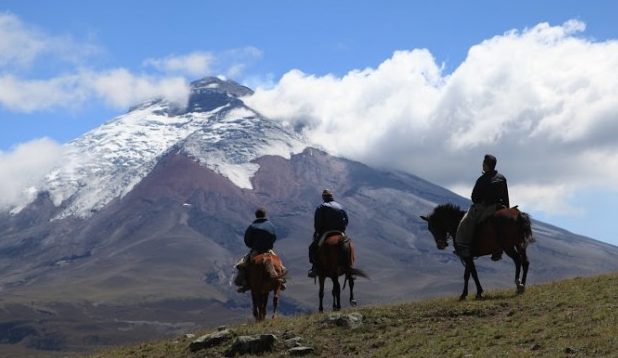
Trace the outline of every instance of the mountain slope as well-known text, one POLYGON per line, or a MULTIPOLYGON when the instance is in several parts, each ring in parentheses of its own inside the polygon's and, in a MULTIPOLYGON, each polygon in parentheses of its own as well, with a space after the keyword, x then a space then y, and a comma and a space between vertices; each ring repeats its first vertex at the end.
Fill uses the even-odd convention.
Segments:
MULTIPOLYGON (((170 358, 192 356, 224 356, 231 348, 238 336, 273 334, 277 337, 272 350, 259 354, 265 358, 286 356, 290 347, 285 340, 298 341, 302 346, 314 349, 313 355, 321 357, 344 356, 383 357, 437 357, 468 356, 492 358, 502 356, 533 357, 607 357, 614 356, 618 346, 615 338, 618 333, 616 317, 612 312, 618 292, 618 275, 613 274, 584 278, 578 278, 531 286, 524 295, 515 295, 511 290, 496 290, 487 292, 487 299, 481 301, 471 300, 461 302, 454 296, 443 298, 342 310, 342 315, 353 314, 362 317, 360 326, 352 329, 332 318, 330 314, 317 314, 280 318, 276 323, 229 326, 232 336, 216 345, 192 353, 189 348, 194 338, 179 337, 169 340, 111 349, 91 357, 95 358, 155 357, 164 356, 170 358)), ((196 338, 217 331, 194 331, 196 338)))

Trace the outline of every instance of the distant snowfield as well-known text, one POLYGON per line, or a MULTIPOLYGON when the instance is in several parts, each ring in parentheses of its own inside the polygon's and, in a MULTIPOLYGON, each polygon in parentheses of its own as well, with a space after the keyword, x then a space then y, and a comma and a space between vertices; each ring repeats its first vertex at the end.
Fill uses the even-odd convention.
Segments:
MULTIPOLYGON (((290 159, 293 154, 301 153, 308 145, 305 139, 273 122, 263 118, 249 108, 241 106, 232 108, 229 104, 214 109, 208 112, 193 112, 177 116, 169 115, 170 103, 155 101, 137 107, 132 111, 109 121, 66 144, 67 150, 62 164, 49 173, 41 186, 29 190, 28 202, 13 208, 12 212, 17 213, 36 197, 37 193, 47 190, 55 206, 66 205, 65 209, 56 219, 72 216, 87 217, 102 208, 115 198, 124 196, 152 171, 161 157, 173 149, 182 151, 204 166, 223 175, 240 188, 252 189, 251 180, 260 167, 251 161, 268 154, 290 159)), ((212 89, 215 85, 211 83, 206 86, 212 89)))

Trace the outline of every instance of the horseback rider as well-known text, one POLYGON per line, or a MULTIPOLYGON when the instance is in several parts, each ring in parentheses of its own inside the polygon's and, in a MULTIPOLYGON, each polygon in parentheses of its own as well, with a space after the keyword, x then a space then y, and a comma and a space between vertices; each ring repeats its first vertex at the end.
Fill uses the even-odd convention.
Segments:
POLYGON ((318 249, 318 245, 324 234, 330 231, 338 231, 344 234, 348 223, 348 216, 342 205, 334 200, 332 191, 328 189, 324 189, 322 193, 323 202, 316 208, 314 218, 314 229, 313 240, 309 248, 309 260, 312 266, 308 273, 308 277, 313 278, 317 276, 317 271, 315 266, 316 260, 316 256, 318 249))
MULTIPOLYGON (((509 198, 507 182, 506 178, 495 169, 497 162, 496 156, 488 154, 484 156, 482 165, 483 173, 477 180, 473 189, 471 197, 473 203, 460 222, 455 237, 456 245, 456 249, 455 253, 462 258, 471 258, 471 253, 470 247, 476 225, 491 216, 499 209, 503 207, 509 207, 509 198)), ((492 254, 492 260, 496 261, 501 259, 502 251, 492 254)))
POLYGON ((245 231, 244 240, 245 245, 250 248, 250 252, 242 258, 236 265, 238 272, 234 282, 237 286, 240 286, 237 291, 242 293, 250 289, 247 277, 247 267, 251 259, 257 255, 270 251, 273 247, 276 240, 276 234, 275 227, 266 217, 266 210, 263 208, 258 208, 255 212, 256 219, 253 221, 245 231))

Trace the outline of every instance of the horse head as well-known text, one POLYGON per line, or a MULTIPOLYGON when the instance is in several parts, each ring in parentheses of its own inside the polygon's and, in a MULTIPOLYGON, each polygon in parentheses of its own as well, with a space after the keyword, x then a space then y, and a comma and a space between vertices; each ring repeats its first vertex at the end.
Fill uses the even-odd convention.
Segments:
POLYGON ((448 236, 454 237, 456 233, 459 222, 465 213, 459 207, 452 204, 443 204, 438 206, 434 209, 433 213, 427 216, 419 216, 428 223, 428 229, 432 234, 436 243, 437 248, 440 250, 444 250, 448 245, 448 236))
POLYGON ((428 229, 431 233, 435 241, 436 245, 439 250, 444 250, 448 245, 448 232, 444 226, 438 224, 432 214, 428 216, 419 216, 424 220, 428 222, 428 229))

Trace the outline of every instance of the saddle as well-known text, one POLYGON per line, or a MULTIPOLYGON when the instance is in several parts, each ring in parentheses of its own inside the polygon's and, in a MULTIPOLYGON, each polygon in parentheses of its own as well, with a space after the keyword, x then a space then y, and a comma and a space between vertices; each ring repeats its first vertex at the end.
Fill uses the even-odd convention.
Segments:
POLYGON ((334 235, 342 235, 339 240, 339 243, 345 242, 350 240, 348 236, 344 232, 336 230, 332 230, 324 233, 317 242, 317 250, 318 252, 326 240, 330 237, 334 235))

